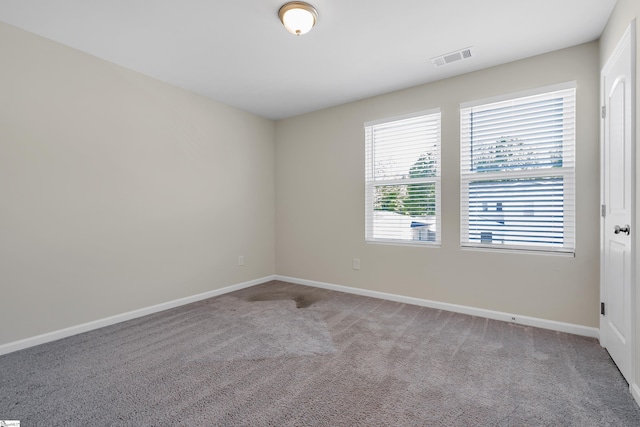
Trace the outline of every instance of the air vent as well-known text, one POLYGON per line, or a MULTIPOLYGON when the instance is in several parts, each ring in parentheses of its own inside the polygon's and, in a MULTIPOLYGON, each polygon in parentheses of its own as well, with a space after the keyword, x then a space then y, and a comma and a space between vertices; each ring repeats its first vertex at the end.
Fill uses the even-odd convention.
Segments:
POLYGON ((465 59, 468 59, 472 57, 471 47, 456 51, 432 58, 430 59, 435 67, 439 67, 455 62, 465 59))

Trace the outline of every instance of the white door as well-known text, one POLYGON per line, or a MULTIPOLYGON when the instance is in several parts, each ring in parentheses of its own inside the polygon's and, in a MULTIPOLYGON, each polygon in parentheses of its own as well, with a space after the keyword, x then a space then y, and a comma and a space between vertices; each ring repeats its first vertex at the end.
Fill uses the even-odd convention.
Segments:
POLYGON ((635 52, 635 20, 630 26, 602 71, 601 77, 603 109, 602 134, 602 197, 603 211, 601 235, 601 295, 603 304, 600 328, 602 345, 606 348, 628 382, 631 383, 632 365, 632 290, 634 269, 633 262, 633 241, 636 231, 634 221, 634 173, 635 165, 634 156, 633 125, 634 111, 633 98, 635 93, 633 68, 635 52))

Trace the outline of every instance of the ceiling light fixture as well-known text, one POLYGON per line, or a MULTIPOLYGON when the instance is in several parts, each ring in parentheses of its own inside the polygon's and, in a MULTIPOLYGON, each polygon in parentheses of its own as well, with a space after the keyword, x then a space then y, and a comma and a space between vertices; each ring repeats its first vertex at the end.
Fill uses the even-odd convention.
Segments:
POLYGON ((308 3, 295 1, 284 4, 279 10, 278 15, 285 28, 291 33, 298 36, 309 32, 317 22, 318 16, 316 9, 308 3))

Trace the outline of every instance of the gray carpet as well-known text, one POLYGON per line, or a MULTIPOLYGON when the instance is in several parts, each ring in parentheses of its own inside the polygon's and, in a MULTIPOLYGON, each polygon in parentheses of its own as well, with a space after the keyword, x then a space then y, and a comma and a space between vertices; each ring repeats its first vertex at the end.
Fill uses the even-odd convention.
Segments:
POLYGON ((640 412, 619 372, 596 340, 453 313, 280 282, 273 282, 10 354, 0 357, 0 419, 21 420, 23 426, 512 426, 640 426, 640 412))

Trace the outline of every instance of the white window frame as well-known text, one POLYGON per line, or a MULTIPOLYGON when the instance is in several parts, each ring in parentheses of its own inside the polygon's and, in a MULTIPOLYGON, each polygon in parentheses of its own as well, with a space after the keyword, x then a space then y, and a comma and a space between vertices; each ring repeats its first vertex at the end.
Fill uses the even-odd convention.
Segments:
POLYGON ((365 239, 366 243, 403 245, 429 247, 439 247, 441 243, 441 112, 440 108, 372 121, 364 123, 365 133, 365 239), (376 156, 374 148, 375 128, 379 125, 387 125, 391 123, 420 117, 424 117, 428 120, 437 120, 437 152, 433 154, 436 165, 436 176, 420 178, 384 179, 375 179, 375 168, 376 156), (434 184, 435 190, 435 240, 429 240, 398 238, 385 238, 375 237, 374 218, 375 188, 384 186, 407 185, 411 184, 434 184))
POLYGON ((466 248, 475 248, 575 255, 575 154, 576 144, 575 140, 576 124, 576 81, 561 84, 475 101, 460 104, 460 195, 461 247, 466 248), (521 103, 531 102, 540 96, 558 96, 566 93, 573 102, 572 109, 568 112, 569 116, 563 115, 563 161, 561 167, 488 172, 471 171, 471 154, 472 146, 470 124, 470 113, 476 109, 491 109, 493 104, 501 104, 505 102, 521 103), (472 241, 469 234, 470 223, 469 198, 470 186, 472 182, 521 178, 562 178, 563 186, 563 241, 561 245, 525 243, 517 244, 472 241))

